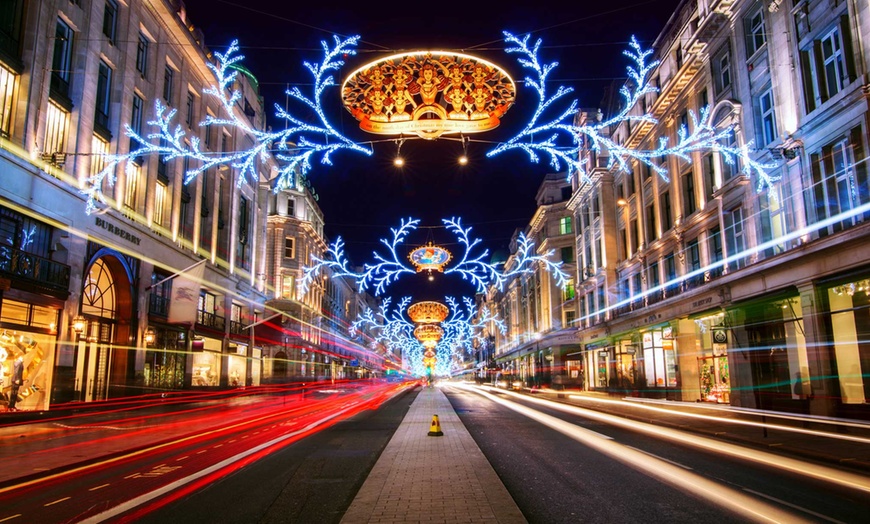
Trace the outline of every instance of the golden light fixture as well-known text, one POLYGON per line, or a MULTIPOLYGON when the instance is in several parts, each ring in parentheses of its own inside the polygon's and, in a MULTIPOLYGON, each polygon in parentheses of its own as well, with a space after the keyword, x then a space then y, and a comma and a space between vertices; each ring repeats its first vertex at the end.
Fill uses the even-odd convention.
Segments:
POLYGON ((432 301, 424 301, 415 303, 408 307, 407 312, 408 316, 416 323, 425 324, 439 323, 444 321, 447 317, 449 313, 448 307, 440 302, 432 301))
POLYGON ((443 329, 437 324, 421 324, 414 329, 414 336, 423 344, 424 348, 430 349, 435 347, 443 335, 443 329))
POLYGON ((468 164, 468 159, 466 155, 464 154, 459 157, 458 162, 460 165, 464 165, 463 166, 468 164))
POLYGON ((623 198, 619 198, 616 203, 617 203, 618 206, 623 207, 627 206, 628 204, 627 200, 623 198))
POLYGON ((443 267, 447 265, 452 258, 452 254, 445 249, 430 242, 426 245, 415 249, 410 253, 408 257, 411 263, 417 268, 417 272, 427 271, 429 272, 436 271, 443 272, 443 267))
POLYGON ((74 332, 78 335, 82 335, 86 328, 87 324, 87 320, 81 315, 77 315, 72 321, 72 328, 74 332))
POLYGON ((145 333, 143 338, 146 345, 152 345, 156 340, 156 333, 153 327, 148 327, 145 333))
POLYGON ((419 50, 385 57, 362 66, 347 77, 340 88, 344 106, 360 123, 360 128, 373 134, 394 135, 411 133, 425 139, 435 139, 443 134, 484 132, 498 126, 502 115, 510 108, 516 98, 516 86, 505 70, 489 61, 470 55, 449 51, 419 50))

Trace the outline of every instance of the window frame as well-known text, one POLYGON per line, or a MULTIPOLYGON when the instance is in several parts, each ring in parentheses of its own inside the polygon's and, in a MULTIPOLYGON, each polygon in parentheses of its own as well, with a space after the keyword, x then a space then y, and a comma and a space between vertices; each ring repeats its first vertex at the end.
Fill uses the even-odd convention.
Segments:
POLYGON ((284 258, 290 260, 295 259, 296 251, 295 241, 295 237, 285 236, 284 249, 284 258), (288 249, 290 254, 288 256, 288 249))
POLYGON ((104 16, 102 26, 102 34, 108 38, 110 44, 116 45, 117 28, 119 16, 119 4, 114 0, 106 0, 104 10, 104 16))
POLYGON ((150 45, 150 41, 144 33, 140 31, 138 35, 136 58, 136 70, 140 73, 143 78, 145 78, 147 73, 148 59, 150 45))

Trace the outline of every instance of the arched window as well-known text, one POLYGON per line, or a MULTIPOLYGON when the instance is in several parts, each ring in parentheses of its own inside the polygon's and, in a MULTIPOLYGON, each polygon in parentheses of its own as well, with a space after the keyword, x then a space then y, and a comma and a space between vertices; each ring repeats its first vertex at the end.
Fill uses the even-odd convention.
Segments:
POLYGON ((101 258, 94 262, 87 276, 83 290, 82 309, 82 313, 112 319, 116 318, 116 302, 114 282, 109 268, 101 258))

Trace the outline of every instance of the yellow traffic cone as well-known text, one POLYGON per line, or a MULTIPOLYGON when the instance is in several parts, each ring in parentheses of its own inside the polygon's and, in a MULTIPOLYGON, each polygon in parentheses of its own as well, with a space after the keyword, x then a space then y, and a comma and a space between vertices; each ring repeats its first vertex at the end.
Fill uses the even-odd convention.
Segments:
POLYGON ((437 414, 432 416, 433 418, 428 436, 443 436, 443 432, 442 432, 438 416, 437 414))

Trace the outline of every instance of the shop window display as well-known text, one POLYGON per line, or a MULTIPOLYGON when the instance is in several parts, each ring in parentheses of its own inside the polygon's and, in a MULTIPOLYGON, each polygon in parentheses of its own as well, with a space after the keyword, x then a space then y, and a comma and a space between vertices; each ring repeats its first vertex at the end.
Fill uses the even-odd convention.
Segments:
POLYGON ((47 354, 46 349, 54 346, 55 336, 4 329, 0 333, 0 401, 7 410, 32 410, 47 409, 47 390, 50 373, 46 360, 47 354))

